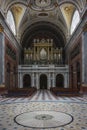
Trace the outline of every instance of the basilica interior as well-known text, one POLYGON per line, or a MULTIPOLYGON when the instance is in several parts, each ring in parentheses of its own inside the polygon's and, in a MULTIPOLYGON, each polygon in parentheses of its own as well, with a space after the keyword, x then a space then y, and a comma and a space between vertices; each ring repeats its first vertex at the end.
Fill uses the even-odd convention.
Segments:
POLYGON ((51 130, 87 130, 87 0, 0 0, 0 130, 44 130, 42 129, 51 130))

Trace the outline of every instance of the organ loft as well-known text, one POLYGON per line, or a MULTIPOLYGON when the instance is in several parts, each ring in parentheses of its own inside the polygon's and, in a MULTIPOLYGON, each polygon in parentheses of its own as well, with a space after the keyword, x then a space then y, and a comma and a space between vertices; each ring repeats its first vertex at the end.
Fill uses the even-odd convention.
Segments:
POLYGON ((63 60, 63 48, 61 47, 55 47, 53 40, 54 39, 44 39, 44 38, 40 40, 39 39, 35 39, 34 38, 33 43, 31 47, 27 48, 24 49, 24 64, 53 64, 62 65, 64 63, 63 60))
POLYGON ((36 87, 38 89, 50 89, 52 87, 56 86, 64 88, 68 88, 69 87, 68 84, 69 77, 68 76, 69 74, 68 69, 68 65, 65 65, 64 60, 64 50, 63 46, 58 46, 60 45, 59 42, 57 46, 57 43, 56 45, 53 39, 44 39, 46 38, 38 39, 38 38, 31 41, 33 41, 29 46, 24 48, 24 64, 20 65, 19 66, 18 70, 19 80, 19 86, 20 88, 29 87, 36 87), (60 82, 61 80, 61 84, 60 82))
POLYGON ((67 92, 65 91, 76 92, 83 92, 87 91, 87 0, 42 0, 0 0, 0 85, 2 90, 3 88, 8 90, 18 88, 20 91, 20 88, 27 89, 34 87, 38 89, 44 88, 50 90, 52 87, 52 90, 61 92, 62 91, 67 92))

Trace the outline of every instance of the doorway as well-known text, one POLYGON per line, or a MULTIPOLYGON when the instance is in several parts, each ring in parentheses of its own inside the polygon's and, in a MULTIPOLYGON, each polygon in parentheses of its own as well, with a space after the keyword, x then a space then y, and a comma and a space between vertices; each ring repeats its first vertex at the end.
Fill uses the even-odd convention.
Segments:
POLYGON ((25 74, 23 78, 23 88, 27 88, 31 87, 31 79, 30 75, 26 74, 25 74))
POLYGON ((64 88, 64 76, 62 74, 58 74, 56 77, 56 87, 63 88, 64 88))
POLYGON ((40 77, 40 89, 47 89, 47 76, 44 74, 43 73, 40 77))

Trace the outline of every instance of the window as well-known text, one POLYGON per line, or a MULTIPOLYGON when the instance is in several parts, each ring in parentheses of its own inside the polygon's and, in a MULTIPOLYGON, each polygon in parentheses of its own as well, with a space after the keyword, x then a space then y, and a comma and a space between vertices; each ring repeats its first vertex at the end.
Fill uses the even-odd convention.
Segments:
POLYGON ((7 21, 11 29, 14 34, 15 36, 16 34, 15 25, 13 16, 11 12, 12 11, 8 11, 7 16, 7 21))
POLYGON ((73 33, 80 20, 80 16, 78 11, 77 9, 74 13, 72 20, 71 27, 71 35, 73 33))

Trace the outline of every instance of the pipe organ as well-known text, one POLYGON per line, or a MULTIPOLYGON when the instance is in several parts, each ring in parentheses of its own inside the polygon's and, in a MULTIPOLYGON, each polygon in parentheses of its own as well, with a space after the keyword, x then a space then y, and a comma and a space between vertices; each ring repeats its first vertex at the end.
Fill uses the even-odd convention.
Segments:
POLYGON ((38 39, 34 39, 33 42, 32 47, 28 48, 24 48, 24 64, 63 64, 63 49, 62 47, 60 48, 57 47, 56 50, 53 42, 53 39, 44 39, 44 38, 40 40, 38 39))

